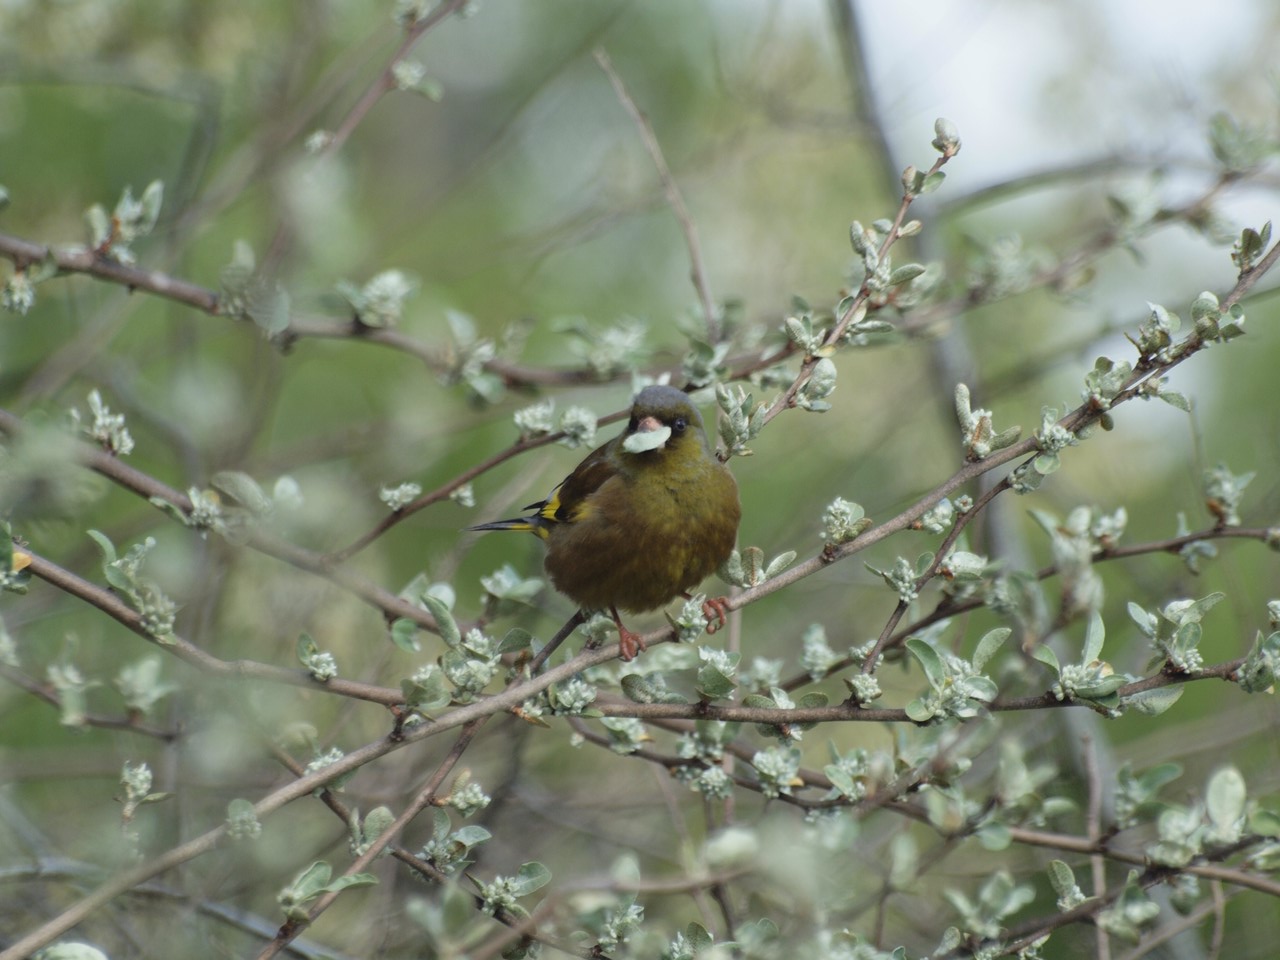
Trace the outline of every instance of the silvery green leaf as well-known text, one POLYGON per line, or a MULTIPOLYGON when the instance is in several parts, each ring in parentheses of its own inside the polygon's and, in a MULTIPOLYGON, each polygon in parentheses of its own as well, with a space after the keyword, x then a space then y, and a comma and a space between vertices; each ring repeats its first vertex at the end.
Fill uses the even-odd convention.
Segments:
POLYGON ((422 598, 423 604, 437 622, 442 640, 450 647, 454 649, 460 649, 462 641, 461 633, 449 609, 444 602, 434 596, 427 595, 422 598))
POLYGON ((254 514, 265 514, 273 507, 271 499, 254 479, 246 473, 239 471, 219 471, 210 478, 210 485, 221 492, 230 496, 254 514))
POLYGON ((664 425, 654 430, 638 432, 628 435, 623 441, 623 449, 631 453, 640 453, 660 448, 665 445, 671 434, 671 428, 664 425))
POLYGON ((1091 614, 1086 627, 1084 652, 1081 659, 1083 663, 1088 664, 1100 660, 1105 638, 1105 628, 1100 615, 1096 611, 1091 614))
POLYGON ((140 200, 140 216, 137 229, 140 234, 149 233, 157 221, 163 200, 163 183, 159 180, 154 180, 146 187, 140 200))
POLYGON ((1131 707, 1141 713, 1150 716, 1157 716, 1167 711, 1180 699, 1185 690, 1185 686, 1169 686, 1146 691, 1124 698, 1124 707, 1131 707))
POLYGON ((1052 648, 1045 644, 1039 644, 1032 652, 1032 657, 1036 660, 1049 667, 1057 675, 1061 675, 1061 667, 1058 659, 1052 648))
POLYGON ((1012 633, 1011 627, 1000 627, 990 631, 980 640, 974 653, 971 661, 975 670, 982 671, 985 665, 1012 633))
POLYGON ((278 335, 288 328, 290 321, 291 302, 288 292, 277 282, 264 282, 253 287, 245 299, 245 313, 259 329, 270 336, 278 335))
POLYGON ((392 624, 390 630, 390 637, 393 643, 401 649, 411 653, 418 652, 420 648, 417 638, 418 627, 413 621, 406 618, 397 618, 392 624))
POLYGON ((784 552, 776 557, 769 563, 764 572, 764 578, 767 580, 776 576, 792 564, 797 556, 797 552, 792 550, 784 552))
POLYGON ((1235 833, 1238 837, 1245 810, 1246 788, 1243 777, 1236 768, 1229 766, 1215 772, 1209 780, 1205 796, 1206 808, 1210 821, 1219 835, 1218 842, 1232 842, 1222 834, 1235 833))
POLYGON ((937 651, 925 641, 913 637, 907 639, 905 646, 920 664, 930 685, 935 688, 939 687, 944 681, 946 677, 946 672, 941 659, 937 651))
POLYGON ((917 263, 909 263, 896 268, 892 272, 888 283, 892 286, 900 285, 908 282, 925 273, 926 269, 924 265, 917 263))
POLYGON ((551 871, 541 863, 535 861, 522 864, 515 877, 512 889, 516 896, 524 896, 537 890, 550 881, 552 877, 551 871))

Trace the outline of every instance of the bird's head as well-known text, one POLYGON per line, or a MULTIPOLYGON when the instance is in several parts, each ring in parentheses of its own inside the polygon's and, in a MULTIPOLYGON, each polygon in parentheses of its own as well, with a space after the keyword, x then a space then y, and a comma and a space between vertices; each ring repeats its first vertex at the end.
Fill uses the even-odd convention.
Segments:
POLYGON ((655 385, 644 388, 636 395, 627 427, 623 436, 622 449, 628 453, 643 457, 657 451, 670 455, 705 455, 707 449, 701 416, 683 391, 668 385, 655 385))

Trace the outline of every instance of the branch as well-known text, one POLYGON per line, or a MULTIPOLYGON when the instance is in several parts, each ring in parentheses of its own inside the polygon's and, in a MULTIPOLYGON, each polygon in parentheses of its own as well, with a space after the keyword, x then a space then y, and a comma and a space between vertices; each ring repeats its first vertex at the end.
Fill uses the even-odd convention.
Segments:
POLYGON ((322 682, 315 680, 306 671, 289 669, 251 660, 228 661, 217 658, 179 636, 159 640, 142 626, 142 616, 112 592, 89 582, 46 559, 27 550, 31 557, 29 568, 33 575, 68 594, 88 603, 161 650, 170 653, 201 671, 214 676, 253 679, 318 690, 390 706, 402 703, 405 698, 400 690, 337 678, 322 682))
MULTIPOLYGON (((488 718, 484 717, 471 722, 463 727, 453 746, 415 798, 402 812, 343 872, 341 876, 348 877, 361 873, 387 848, 422 811, 436 800, 436 792, 462 756, 477 732, 488 718)), ((275 937, 258 955, 258 960, 268 960, 276 955, 294 939, 337 899, 340 891, 334 890, 321 895, 307 912, 305 920, 288 920, 280 929, 275 937)))
MULTIPOLYGON (((849 701, 840 704, 816 707, 774 708, 716 704, 700 701, 696 703, 598 703, 593 705, 603 716, 636 718, 644 720, 663 719, 705 720, 765 724, 780 726, 826 722, 914 723, 902 708, 868 708, 849 701)), ((1115 693, 1122 699, 1152 690, 1202 680, 1215 679, 1234 682, 1236 673, 1245 661, 1244 657, 1206 667, 1196 674, 1162 672, 1136 680, 1119 688, 1115 693)), ((992 713, 1093 706, 1086 702, 1059 698, 1051 691, 1040 694, 995 700, 986 707, 992 713)))
POLYGON ((666 162, 660 145, 651 125, 630 94, 604 48, 600 47, 592 53, 597 63, 608 78, 619 100, 634 122, 643 143, 657 169, 667 200, 681 227, 690 256, 692 281, 702 305, 709 344, 715 345, 721 337, 720 323, 707 281, 696 226, 686 206, 678 186, 666 162))
POLYGON ((388 64, 352 107, 340 123, 326 144, 322 156, 334 154, 344 144, 351 134, 382 96, 396 87, 392 68, 436 25, 465 6, 468 0, 446 0, 420 20, 413 23, 406 29, 406 36, 389 59, 388 64))
MULTIPOLYGON (((143 722, 143 716, 139 713, 130 713, 123 717, 117 717, 89 714, 82 716, 74 726, 133 732, 169 743, 176 741, 181 735, 179 730, 154 727, 143 722)), ((51 684, 41 682, 4 663, 0 663, 0 676, 21 689, 59 710, 63 709, 63 701, 56 688, 51 684)))
MULTIPOLYGON (((420 724, 398 737, 383 738, 347 754, 336 762, 292 782, 267 795, 254 806, 254 814, 261 820, 284 806, 373 761, 410 745, 499 712, 509 711, 553 684, 565 681, 586 668, 606 662, 619 656, 618 644, 586 652, 538 676, 513 685, 500 693, 457 708, 433 722, 420 724)), ((227 832, 223 823, 145 863, 121 873, 35 930, 22 937, 0 952, 0 960, 22 960, 74 927, 99 908, 121 894, 171 869, 213 850, 227 832)))
MULTIPOLYGON (((404 618, 431 632, 436 632, 439 628, 429 613, 356 574, 331 565, 324 556, 278 538, 263 530, 255 528, 248 533, 244 545, 285 562, 301 570, 321 576, 360 598, 390 618, 404 618)), ((77 443, 74 448, 79 463, 148 501, 157 499, 173 506, 188 517, 193 506, 187 495, 126 464, 110 453, 86 443, 77 443)), ((0 408, 0 432, 17 437, 26 429, 24 420, 0 408)))

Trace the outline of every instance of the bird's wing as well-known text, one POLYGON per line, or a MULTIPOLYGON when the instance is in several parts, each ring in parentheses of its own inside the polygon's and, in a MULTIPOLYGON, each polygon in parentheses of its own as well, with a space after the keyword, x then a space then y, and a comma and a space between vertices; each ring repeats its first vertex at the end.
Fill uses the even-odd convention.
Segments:
POLYGON ((606 482, 618 472, 604 455, 602 447, 581 463, 570 476, 554 489, 549 497, 539 504, 531 505, 530 509, 536 509, 536 516, 551 523, 572 523, 582 519, 591 508, 590 497, 606 482))

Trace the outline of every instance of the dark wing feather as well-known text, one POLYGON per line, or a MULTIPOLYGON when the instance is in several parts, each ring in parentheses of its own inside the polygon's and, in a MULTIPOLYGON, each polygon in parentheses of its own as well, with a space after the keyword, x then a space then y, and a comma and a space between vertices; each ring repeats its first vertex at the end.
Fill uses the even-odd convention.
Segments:
POLYGON ((616 471, 603 452, 605 448, 601 447, 595 451, 576 468, 573 473, 560 484, 545 501, 534 506, 539 517, 555 523, 572 523, 578 518, 588 500, 616 471))

